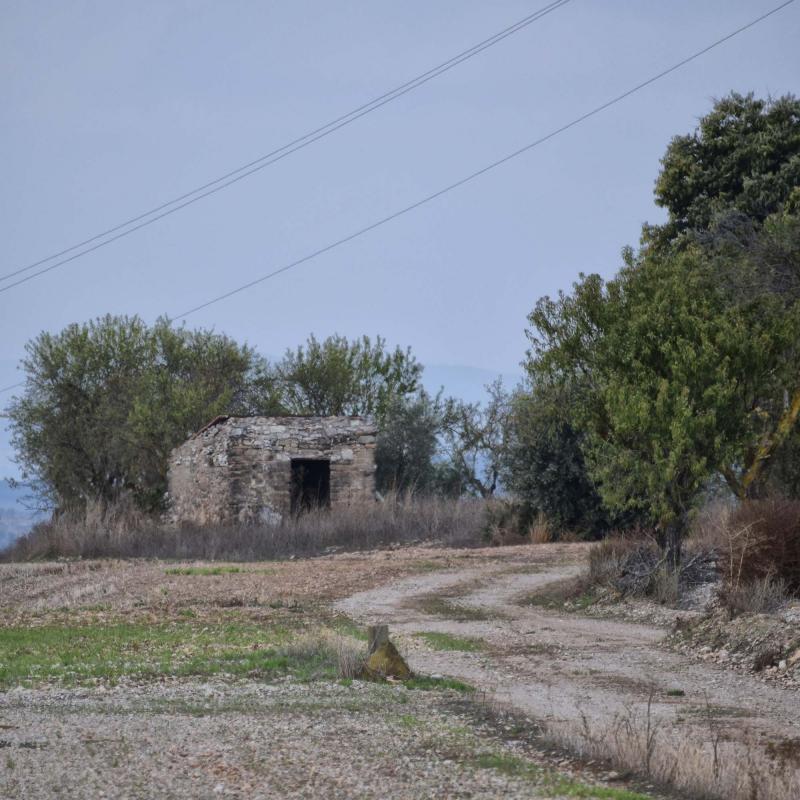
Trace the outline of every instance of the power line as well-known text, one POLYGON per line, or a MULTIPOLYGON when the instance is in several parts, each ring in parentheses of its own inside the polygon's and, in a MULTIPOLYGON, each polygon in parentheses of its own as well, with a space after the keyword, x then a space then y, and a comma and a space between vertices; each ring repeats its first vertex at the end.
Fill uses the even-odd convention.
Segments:
POLYGON ((430 81, 530 25, 550 13, 567 4, 571 0, 556 0, 499 32, 384 94, 262 156, 192 190, 65 249, 1 276, 0 281, 7 280, 81 248, 85 249, 0 289, 0 293, 40 276, 109 244, 226 188, 308 146, 430 81))
POLYGON ((18 388, 24 385, 24 382, 18 382, 20 383, 13 384, 0 389, 0 394, 10 391, 16 388, 18 388))
POLYGON ((470 182, 490 171, 525 153, 590 118, 675 71, 766 19, 795 1, 787 0, 785 2, 664 70, 545 135, 451 184, 401 209, 271 272, 172 317, 172 319, 182 319, 198 311, 248 289, 334 249, 363 235, 440 197, 445 194, 470 182))

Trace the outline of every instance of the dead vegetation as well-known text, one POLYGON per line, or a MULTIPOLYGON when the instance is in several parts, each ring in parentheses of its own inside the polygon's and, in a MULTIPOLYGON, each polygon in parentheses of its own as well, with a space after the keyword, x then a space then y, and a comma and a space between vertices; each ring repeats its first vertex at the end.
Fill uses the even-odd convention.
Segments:
POLYGON ((511 545, 527 543, 544 544, 555 542, 573 543, 582 540, 574 532, 558 528, 541 510, 531 517, 531 512, 522 504, 512 499, 504 498, 495 498, 486 504, 486 538, 489 543, 495 545, 511 545))
POLYGON ((64 513, 38 525, 1 555, 4 561, 23 561, 52 558, 147 558, 252 561, 316 555, 327 552, 367 550, 394 545, 428 542, 461 547, 477 546, 483 543, 484 505, 478 501, 423 497, 402 497, 393 495, 381 502, 312 511, 273 524, 193 527, 169 527, 135 509, 132 503, 125 502, 115 505, 90 504, 82 514, 64 513))
POLYGON ((771 754, 788 751, 785 741, 766 746, 740 727, 735 737, 726 729, 719 711, 707 703, 698 708, 699 719, 707 730, 705 741, 675 737, 654 713, 655 693, 653 689, 643 710, 631 707, 616 715, 607 724, 597 725, 583 715, 581 724, 560 723, 545 725, 544 737, 586 759, 605 761, 624 773, 637 774, 651 781, 678 791, 680 797, 694 797, 712 800, 795 800, 800 794, 800 773, 784 759, 771 754))
POLYGON ((594 546, 590 554, 586 582, 595 590, 615 598, 647 598, 663 605, 676 606, 687 593, 705 584, 715 584, 715 601, 732 616, 751 613, 773 613, 781 609, 790 597, 800 592, 800 502, 777 498, 745 502, 735 508, 725 504, 710 505, 695 518, 690 536, 684 546, 684 556, 678 571, 668 570, 655 534, 647 531, 637 531, 611 536, 594 546))
POLYGON ((713 582, 717 577, 717 554, 713 549, 690 544, 685 550, 684 560, 677 571, 669 570, 663 550, 658 546, 655 535, 645 531, 636 531, 631 533, 612 536, 594 546, 589 554, 588 584, 596 588, 610 590, 618 597, 646 597, 664 605, 674 605, 682 593, 704 583, 713 582))
POLYGON ((319 628, 318 630, 305 632, 293 638, 284 648, 284 652, 287 657, 302 662, 312 662, 317 661, 334 665, 337 679, 353 679, 359 676, 363 668, 364 660, 364 651, 363 644, 353 637, 325 628, 319 628))
POLYGON ((740 591, 743 586, 760 587, 760 593, 766 597, 775 595, 775 589, 780 587, 786 594, 794 595, 800 593, 800 501, 778 498, 747 502, 732 511, 724 522, 724 549, 721 564, 726 585, 734 592, 740 591), (772 588, 764 592, 764 586, 772 588))

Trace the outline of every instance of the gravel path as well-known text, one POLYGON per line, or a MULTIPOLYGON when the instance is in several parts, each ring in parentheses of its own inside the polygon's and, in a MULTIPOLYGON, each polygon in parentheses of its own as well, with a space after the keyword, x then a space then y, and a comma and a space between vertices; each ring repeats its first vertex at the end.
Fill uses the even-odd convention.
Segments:
MULTIPOLYGON (((776 747, 800 741, 800 693, 767 684, 751 676, 700 663, 660 646, 665 630, 653 626, 554 612, 520 601, 533 590, 576 573, 576 565, 532 565, 528 571, 493 565, 455 572, 414 576, 338 601, 337 609, 364 623, 386 622, 405 650, 412 669, 454 676, 478 686, 498 701, 546 723, 557 739, 603 751, 602 743, 588 741, 618 737, 621 726, 656 729, 659 746, 683 758, 690 749, 700 754, 699 760, 712 758, 714 744, 730 765, 761 758, 769 764, 776 747), (481 639, 488 645, 483 653, 434 650, 413 635, 428 631, 481 639), (447 605, 430 603, 435 598, 443 599, 447 605)), ((780 774, 800 784, 796 760, 779 765, 780 774)))

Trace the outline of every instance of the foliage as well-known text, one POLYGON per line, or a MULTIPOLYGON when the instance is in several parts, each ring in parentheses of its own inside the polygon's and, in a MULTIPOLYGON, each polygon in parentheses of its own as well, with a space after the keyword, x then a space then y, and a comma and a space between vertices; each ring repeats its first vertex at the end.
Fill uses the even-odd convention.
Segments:
POLYGON ((137 317, 107 316, 83 325, 72 324, 58 334, 42 333, 27 345, 25 395, 9 404, 12 438, 24 475, 51 504, 61 508, 84 505, 88 500, 112 501, 125 492, 133 493, 142 508, 157 508, 165 490, 166 459, 172 448, 219 413, 270 413, 279 407, 265 364, 251 349, 210 331, 187 331, 161 319, 151 328, 137 317))
POLYGON ((273 369, 251 349, 212 332, 177 329, 161 319, 151 328, 136 317, 107 317, 82 325, 71 325, 59 334, 44 333, 28 344, 28 356, 23 365, 28 375, 26 394, 9 407, 14 442, 26 479, 32 480, 47 504, 63 510, 93 501, 113 502, 124 493, 132 494, 141 508, 156 511, 163 501, 166 484, 166 463, 171 449, 218 414, 240 415, 289 413, 330 415, 353 414, 376 416, 384 431, 378 449, 379 480, 382 488, 429 488, 450 476, 434 462, 443 403, 417 388, 422 369, 408 350, 388 350, 383 339, 362 338, 351 342, 337 335, 320 342, 311 336, 305 346, 289 352, 273 369))
POLYGON ((570 386, 540 383, 528 390, 519 389, 512 397, 507 426, 507 445, 504 456, 502 476, 504 484, 516 499, 527 507, 527 519, 529 524, 540 513, 556 531, 571 531, 593 537, 607 529, 610 523, 600 497, 588 473, 582 449, 583 434, 572 425, 568 411, 573 403, 570 386))
POLYGON ((783 409, 784 391, 797 392, 800 355, 795 336, 800 324, 800 304, 770 293, 736 296, 729 288, 755 267, 744 250, 740 259, 721 259, 695 246, 662 255, 648 250, 636 258, 629 252, 627 266, 607 285, 597 276, 584 277, 570 296, 542 300, 530 317, 532 350, 529 366, 533 375, 544 375, 556 383, 571 379, 585 388, 578 392, 572 410, 577 425, 587 433, 586 454, 592 476, 608 508, 648 513, 655 522, 682 527, 685 513, 712 473, 720 470, 734 486, 744 481, 755 458, 764 460, 766 442, 780 443, 781 426, 788 418, 783 409))
POLYGON ((771 581, 780 582, 784 589, 794 595, 800 595, 800 501, 781 498, 772 498, 767 500, 748 501, 732 512, 727 521, 721 563, 726 583, 730 591, 760 581, 771 581))
POLYGON ((529 317, 531 349, 527 364, 531 381, 570 390, 569 424, 582 435, 580 445, 590 476, 606 506, 614 512, 634 513, 659 525, 663 543, 670 543, 675 556, 689 508, 712 476, 720 473, 739 497, 758 494, 768 477, 770 465, 792 456, 800 407, 800 236, 796 191, 800 157, 800 107, 793 97, 768 102, 734 95, 717 102, 693 135, 672 140, 656 188, 657 201, 670 211, 666 226, 645 229, 640 253, 624 250, 624 268, 608 283, 596 275, 582 276, 571 293, 542 299, 529 317))
POLYGON ((669 218, 666 225, 645 229, 646 238, 663 243, 672 241, 684 232, 708 230, 721 213, 734 209, 758 224, 785 207, 786 202, 800 202, 800 101, 791 95, 769 100, 756 99, 752 94, 744 95, 733 93, 716 102, 711 112, 701 118, 697 130, 690 134, 673 138, 662 160, 662 168, 655 186, 656 202, 668 210, 669 218))
POLYGON ((418 390, 422 367, 408 349, 387 350, 385 340, 378 336, 374 342, 367 336, 351 341, 342 336, 334 335, 320 342, 312 334, 304 346, 287 351, 283 359, 276 366, 276 373, 282 396, 282 402, 289 413, 319 415, 372 415, 382 421, 394 399, 411 396, 418 390))
POLYGON ((387 404, 377 439, 376 452, 376 484, 378 491, 385 493, 389 491, 404 493, 431 493, 438 485, 442 467, 436 464, 438 449, 438 435, 442 426, 443 405, 440 396, 432 397, 421 388, 412 398, 392 397, 387 404))

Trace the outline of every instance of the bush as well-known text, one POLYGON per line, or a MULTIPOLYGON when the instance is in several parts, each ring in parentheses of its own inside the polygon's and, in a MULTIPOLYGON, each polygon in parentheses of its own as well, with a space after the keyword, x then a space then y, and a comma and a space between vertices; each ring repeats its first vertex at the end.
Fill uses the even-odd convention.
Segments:
POLYGON ((664 550, 658 546, 656 533, 645 529, 635 529, 628 532, 611 536, 593 546, 589 556, 588 583, 595 586, 612 588, 624 596, 647 597, 661 604, 672 605, 679 599, 681 591, 716 579, 716 554, 704 544, 693 543, 685 548, 683 560, 678 571, 668 570, 664 550))
POLYGON ((447 546, 476 546, 481 544, 485 525, 485 503, 473 500, 392 496, 383 502, 314 511, 278 524, 170 528, 138 511, 131 501, 109 505, 91 504, 83 514, 62 514, 36 526, 3 553, 3 560, 16 561, 61 557, 137 557, 245 561, 316 555, 335 549, 354 551, 422 541, 435 541, 447 546))
POLYGON ((519 544, 525 541, 522 531, 523 527, 520 521, 520 507, 516 502, 505 500, 492 500, 486 504, 486 509, 483 533, 483 539, 492 545, 499 545, 511 543, 519 544))
POLYGON ((555 529, 571 531, 587 539, 596 539, 609 528, 609 518, 602 505, 598 492, 588 473, 583 454, 583 435, 572 427, 566 415, 572 401, 569 391, 541 384, 529 391, 518 390, 513 397, 509 416, 503 474, 504 485, 527 510, 522 520, 525 529, 539 513, 543 514, 555 529))
POLYGON ((793 595, 800 595, 800 501, 781 498, 772 498, 745 502, 731 513, 726 526, 721 566, 728 591, 734 591, 757 582, 781 582, 785 591, 793 595))
POLYGON ((625 594, 646 594, 653 571, 657 568, 661 555, 653 537, 647 537, 641 530, 629 533, 611 536, 592 547, 589 557, 589 579, 592 585, 601 586, 610 586, 625 594))
POLYGON ((527 503, 508 499, 494 499, 486 502, 484 537, 491 545, 510 545, 530 543, 541 544, 556 542, 580 542, 583 537, 575 532, 558 527, 551 518, 541 511, 534 511, 527 503))

